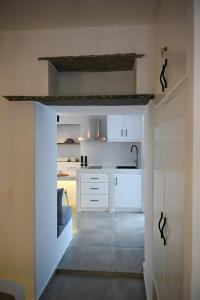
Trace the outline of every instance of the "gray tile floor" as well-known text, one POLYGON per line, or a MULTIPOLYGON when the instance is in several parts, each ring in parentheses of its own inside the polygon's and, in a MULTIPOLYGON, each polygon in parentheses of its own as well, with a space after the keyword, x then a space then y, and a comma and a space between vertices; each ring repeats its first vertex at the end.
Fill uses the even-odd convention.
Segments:
POLYGON ((85 213, 81 212, 74 216, 74 230, 76 233, 69 247, 63 257, 58 267, 59 269, 74 270, 104 271, 111 272, 123 272, 142 273, 143 269, 142 266, 144 259, 144 215, 136 213, 117 213, 113 214, 109 213, 85 213))
POLYGON ((145 288, 143 280, 134 278, 128 278, 130 273, 139 274, 142 272, 142 265, 144 258, 144 215, 131 213, 118 213, 114 214, 104 213, 81 213, 74 215, 73 226, 73 231, 75 234, 71 243, 60 263, 56 274, 43 295, 40 298, 40 300, 111 300, 146 300, 145 288), (124 278, 115 276, 120 274, 124 278))
POLYGON ((90 277, 86 276, 78 276, 58 274, 55 278, 51 286, 46 292, 39 300, 67 300, 65 299, 74 300, 133 300, 146 300, 145 290, 143 281, 138 279, 116 278, 90 277))

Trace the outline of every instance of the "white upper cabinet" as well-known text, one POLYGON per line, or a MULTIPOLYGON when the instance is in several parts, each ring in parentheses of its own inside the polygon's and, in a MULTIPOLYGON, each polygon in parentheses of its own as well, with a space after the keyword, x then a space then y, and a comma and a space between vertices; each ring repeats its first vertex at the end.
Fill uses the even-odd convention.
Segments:
POLYGON ((141 127, 142 123, 141 120, 141 116, 139 115, 125 115, 125 137, 126 141, 141 141, 141 133, 142 129, 141 127))
POLYGON ((109 115, 107 118, 107 140, 110 141, 122 141, 124 138, 124 115, 109 115))
POLYGON ((142 119, 141 115, 137 114, 133 114, 131 115, 108 115, 107 120, 107 138, 108 142, 134 142, 141 141, 142 135, 142 119))
POLYGON ((185 1, 181 0, 161 0, 160 12, 159 16, 158 37, 158 42, 157 46, 158 50, 157 65, 157 71, 156 92, 157 94, 166 93, 174 87, 177 83, 186 73, 187 62, 186 57, 186 29, 187 24, 186 19, 186 8, 185 1), (167 59, 167 66, 165 70, 164 75, 167 81, 167 88, 165 88, 163 93, 160 81, 160 77, 162 69, 162 65, 165 63, 165 59, 167 59), (167 51, 161 57, 161 49, 167 46, 167 51))

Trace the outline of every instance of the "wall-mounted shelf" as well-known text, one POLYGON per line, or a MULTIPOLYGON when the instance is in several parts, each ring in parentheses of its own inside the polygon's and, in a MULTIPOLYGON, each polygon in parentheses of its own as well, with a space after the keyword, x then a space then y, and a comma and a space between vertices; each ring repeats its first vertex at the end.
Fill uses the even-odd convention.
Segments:
POLYGON ((133 70, 133 67, 136 59, 144 57, 144 54, 128 53, 123 54, 112 54, 98 55, 76 56, 72 56, 50 57, 40 57, 39 60, 45 60, 51 62, 58 72, 101 72, 124 71, 129 71, 133 70))
POLYGON ((12 101, 34 101, 39 102, 45 105, 54 106, 119 106, 140 105, 144 105, 148 104, 151 99, 155 99, 153 94, 134 94, 132 95, 101 95, 79 96, 4 96, 7 100, 12 101))
POLYGON ((80 143, 57 143, 57 145, 72 145, 70 146, 76 145, 80 145, 80 143))

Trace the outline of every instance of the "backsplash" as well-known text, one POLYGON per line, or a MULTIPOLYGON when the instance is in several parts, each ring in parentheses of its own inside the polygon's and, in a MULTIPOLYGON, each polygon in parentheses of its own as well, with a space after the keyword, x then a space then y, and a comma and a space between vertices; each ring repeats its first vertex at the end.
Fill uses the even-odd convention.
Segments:
POLYGON ((136 143, 132 142, 128 143, 114 142, 110 143, 106 142, 90 141, 83 141, 81 144, 81 155, 87 155, 88 157, 88 165, 102 165, 106 166, 127 165, 133 165, 134 162, 136 158, 135 150, 132 154, 131 152, 131 147, 134 143, 138 148, 139 154, 139 169, 141 166, 141 143, 136 143))

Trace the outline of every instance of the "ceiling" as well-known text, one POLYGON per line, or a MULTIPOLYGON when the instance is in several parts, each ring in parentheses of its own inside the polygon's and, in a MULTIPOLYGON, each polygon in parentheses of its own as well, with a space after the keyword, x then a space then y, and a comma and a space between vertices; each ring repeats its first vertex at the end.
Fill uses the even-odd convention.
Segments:
POLYGON ((0 0, 0 30, 23 30, 46 29, 51 29, 77 27, 91 27, 123 25, 133 25, 154 24, 160 0, 0 0))

